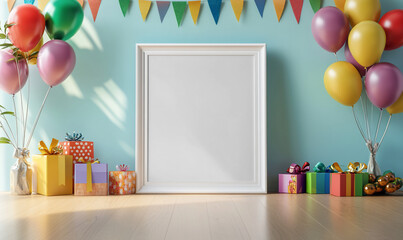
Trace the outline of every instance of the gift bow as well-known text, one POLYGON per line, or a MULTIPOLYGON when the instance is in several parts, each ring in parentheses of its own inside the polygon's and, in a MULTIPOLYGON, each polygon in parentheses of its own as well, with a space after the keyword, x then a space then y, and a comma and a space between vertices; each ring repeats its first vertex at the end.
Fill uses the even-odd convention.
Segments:
POLYGON ((124 164, 120 165, 117 165, 116 168, 117 171, 128 171, 129 168, 128 165, 124 164))
POLYGON ((323 162, 318 162, 315 166, 313 170, 316 172, 320 173, 327 172, 325 173, 329 173, 333 172, 333 169, 332 171, 331 166, 326 167, 325 164, 321 163, 323 162))
POLYGON ((58 140, 53 138, 51 143, 48 149, 47 145, 42 141, 40 141, 38 148, 42 155, 55 155, 62 154, 62 149, 58 147, 58 140))
POLYGON ((68 141, 83 141, 84 139, 83 135, 80 133, 73 132, 73 134, 67 133, 66 132, 65 140, 68 141))
POLYGON ((305 162, 302 167, 302 169, 298 164, 292 163, 290 166, 287 170, 288 173, 293 174, 298 174, 306 172, 310 170, 310 164, 307 162, 305 162))
POLYGON ((92 192, 92 169, 91 164, 95 164, 95 163, 99 164, 101 162, 97 159, 92 159, 84 160, 84 158, 80 157, 77 162, 80 163, 86 163, 87 165, 87 182, 86 186, 87 188, 87 192, 92 192))
MULTIPOLYGON (((367 169, 367 165, 364 163, 355 162, 353 163, 350 162, 348 165, 348 170, 344 172, 351 173, 360 173, 365 169, 367 169)), ((336 172, 342 173, 345 171, 343 171, 337 161, 331 165, 331 169, 335 171, 336 172)))

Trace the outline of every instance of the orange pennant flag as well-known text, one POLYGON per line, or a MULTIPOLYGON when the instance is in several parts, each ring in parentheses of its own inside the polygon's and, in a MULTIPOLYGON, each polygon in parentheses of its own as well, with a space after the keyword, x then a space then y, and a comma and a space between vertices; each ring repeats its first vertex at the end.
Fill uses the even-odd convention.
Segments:
POLYGON ((49 1, 50 0, 38 0, 38 8, 42 11, 43 11, 45 7, 49 1))
POLYGON ((281 18, 283 13, 286 1, 287 0, 273 0, 273 2, 276 13, 278 20, 279 22, 281 18))
POLYGON ((143 21, 145 21, 149 12, 151 5, 152 2, 150 1, 143 0, 139 0, 139 6, 141 14, 142 15, 143 21))
POLYGON ((88 3, 90 7, 93 17, 95 23, 95 19, 96 20, 99 9, 101 2, 101 0, 88 0, 88 3))
POLYGON ((242 0, 231 0, 231 4, 235 15, 238 21, 238 23, 242 12, 242 11, 244 3, 244 1, 242 0))
POLYGON ((344 7, 346 0, 334 0, 336 7, 342 11, 343 13, 344 11, 344 7))
POLYGON ((16 0, 7 0, 8 5, 8 9, 10 13, 14 5, 16 0))
POLYGON ((201 1, 189 1, 188 4, 189 8, 194 24, 196 24, 198 19, 199 11, 200 11, 201 1))
POLYGON ((83 8, 84 0, 78 0, 78 1, 83 8))

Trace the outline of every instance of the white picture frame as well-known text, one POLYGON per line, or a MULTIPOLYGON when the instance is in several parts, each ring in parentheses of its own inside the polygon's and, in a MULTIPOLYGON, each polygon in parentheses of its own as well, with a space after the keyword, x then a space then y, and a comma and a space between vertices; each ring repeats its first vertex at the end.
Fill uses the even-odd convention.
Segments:
POLYGON ((137 193, 267 193, 267 136, 266 103, 266 44, 137 44, 136 87, 135 159, 137 176, 137 193))

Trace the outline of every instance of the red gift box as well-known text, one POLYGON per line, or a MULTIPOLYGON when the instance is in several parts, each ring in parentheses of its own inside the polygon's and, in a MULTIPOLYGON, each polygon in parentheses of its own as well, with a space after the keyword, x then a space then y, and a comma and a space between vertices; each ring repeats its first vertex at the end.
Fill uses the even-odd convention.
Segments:
POLYGON ((63 149, 63 154, 66 155, 72 155, 73 157, 73 164, 77 163, 77 162, 81 157, 85 160, 89 160, 94 158, 94 143, 90 141, 63 141, 65 142, 60 142, 60 148, 63 149))

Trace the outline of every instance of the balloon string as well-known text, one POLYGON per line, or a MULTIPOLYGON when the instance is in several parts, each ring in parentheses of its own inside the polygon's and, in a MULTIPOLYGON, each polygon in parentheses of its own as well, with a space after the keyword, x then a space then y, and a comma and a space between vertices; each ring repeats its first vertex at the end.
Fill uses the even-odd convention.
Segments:
POLYGON ((392 116, 392 114, 390 114, 386 127, 384 132, 379 143, 378 148, 378 150, 381 145, 385 136, 387 131, 388 131, 389 126, 392 116))
POLYGON ((15 95, 14 93, 12 97, 13 101, 14 109, 14 113, 16 121, 16 139, 17 137, 16 145, 18 149, 19 139, 18 127, 18 123, 17 110, 15 100, 15 95))
POLYGON ((376 132, 374 140, 375 144, 376 142, 376 141, 378 134, 379 130, 382 117, 383 111, 383 109, 381 109, 378 120, 376 132))
MULTIPOLYGON (((24 113, 23 100, 21 84, 21 78, 19 70, 19 62, 17 57, 16 56, 15 61, 17 68, 17 72, 19 84, 19 89, 20 89, 19 93, 20 97, 21 111, 21 121, 22 127, 25 126, 26 122, 26 119, 24 117, 24 113)), ((24 145, 25 137, 25 133, 23 128, 22 131, 22 136, 23 134, 22 142, 22 146, 24 145)), ((18 147, 18 142, 17 145, 18 147)))
MULTIPOLYGON (((22 144, 24 147, 25 141, 25 137, 27 129, 27 125, 29 110, 28 112, 29 107, 30 95, 30 74, 28 74, 28 92, 27 97, 26 108, 25 121, 23 129, 23 140, 22 144)), ((29 71, 29 66, 27 63, 27 65, 29 71)))
POLYGON ((40 116, 43 109, 44 105, 46 101, 50 91, 52 87, 50 85, 47 91, 41 106, 36 118, 32 129, 26 145, 25 148, 29 147, 30 142, 31 140, 36 127, 40 116))
POLYGON ((13 138, 14 142, 11 140, 9 135, 4 127, 4 125, 1 121, 0 123, 0 127, 4 130, 3 131, 8 139, 10 140, 10 142, 15 149, 17 149, 17 148, 14 143, 16 141, 15 138, 15 137, 11 128, 7 120, 3 114, 1 113, 3 113, 0 108, 0 113, 2 117, 5 121, 10 131, 10 133, 13 138))
MULTIPOLYGON (((368 139, 371 139, 371 135, 370 134, 368 120, 366 109, 366 104, 364 104, 364 96, 363 94, 360 98, 361 100, 361 104, 363 112, 365 124, 366 126, 366 128, 368 139)), ((364 92, 365 94, 365 89, 364 92)))
POLYGON ((358 121, 355 113, 354 106, 352 108, 354 118, 357 126, 365 142, 366 143, 367 143, 367 139, 365 137, 362 129, 358 121))
POLYGON ((338 62, 338 57, 336 52, 334 52, 334 54, 336 58, 336 62, 338 62))

